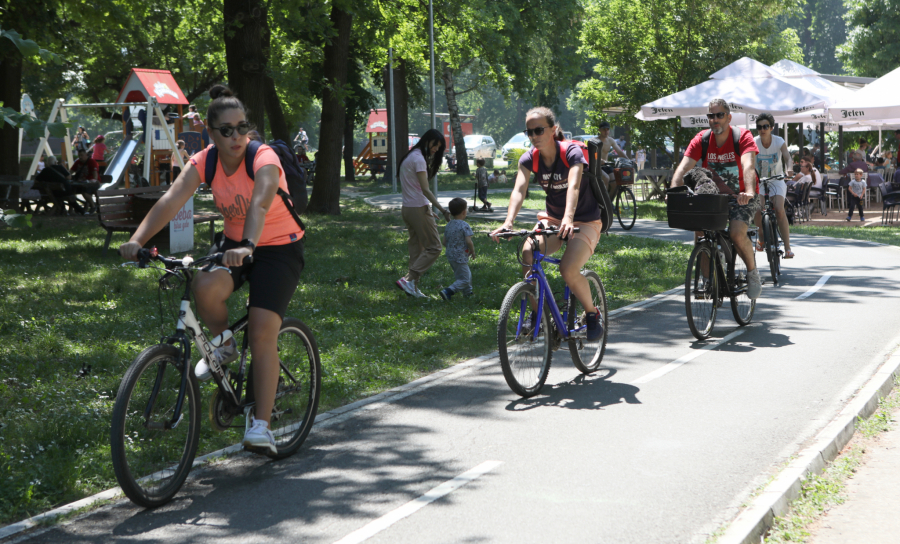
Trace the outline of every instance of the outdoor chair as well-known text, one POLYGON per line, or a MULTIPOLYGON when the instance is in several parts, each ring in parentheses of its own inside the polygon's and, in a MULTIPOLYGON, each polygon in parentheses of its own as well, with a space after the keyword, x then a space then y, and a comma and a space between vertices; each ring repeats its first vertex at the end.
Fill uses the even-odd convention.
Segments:
POLYGON ((894 213, 898 206, 900 206, 900 191, 892 191, 892 184, 889 182, 883 182, 878 188, 881 194, 883 207, 881 226, 885 226, 894 222, 894 213))

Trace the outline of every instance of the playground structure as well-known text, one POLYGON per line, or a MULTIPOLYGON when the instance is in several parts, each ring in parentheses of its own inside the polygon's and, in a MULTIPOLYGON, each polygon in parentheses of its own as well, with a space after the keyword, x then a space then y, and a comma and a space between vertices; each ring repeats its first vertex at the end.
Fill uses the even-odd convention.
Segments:
MULTIPOLYGON (((369 138, 368 142, 354 161, 354 167, 356 176, 369 171, 373 177, 377 174, 383 172, 387 164, 388 142, 388 117, 386 109, 374 109, 370 111, 366 126, 366 132, 369 138)), ((449 121, 449 113, 438 113, 434 116, 447 120, 443 122, 443 132, 446 142, 446 150, 451 149, 453 142, 452 132, 449 121)), ((465 119, 471 122, 460 123, 463 135, 473 134, 473 127, 471 121, 476 116, 472 114, 459 114, 461 120, 465 119)))
MULTIPOLYGON (((69 104, 62 98, 55 100, 47 122, 52 123, 56 121, 68 122, 68 110, 74 108, 123 108, 123 143, 110 160, 102 179, 104 189, 119 186, 123 181, 126 188, 131 185, 127 174, 138 144, 144 143, 143 177, 152 185, 159 185, 160 164, 167 164, 176 146, 175 135, 176 131, 180 139, 191 140, 192 147, 201 147, 203 139, 208 142, 208 133, 184 132, 182 123, 183 107, 189 103, 169 71, 133 68, 115 103, 69 104), (178 116, 171 128, 160 105, 177 105, 178 116), (142 133, 139 139, 134 137, 134 116, 140 121, 142 133), (143 107, 135 116, 132 110, 143 107)), ((49 131, 45 131, 25 179, 30 179, 34 176, 39 163, 45 154, 53 154, 48 143, 49 131)), ((74 163, 70 144, 72 137, 68 128, 62 146, 62 154, 70 166, 74 163)), ((174 154, 178 167, 185 168, 180 154, 174 154)))

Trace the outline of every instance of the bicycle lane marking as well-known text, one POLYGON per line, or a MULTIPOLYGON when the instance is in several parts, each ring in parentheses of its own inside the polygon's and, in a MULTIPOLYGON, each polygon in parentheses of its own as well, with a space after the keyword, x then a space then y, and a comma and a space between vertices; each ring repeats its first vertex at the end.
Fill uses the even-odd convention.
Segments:
POLYGON ((425 506, 489 472, 501 465, 502 461, 485 461, 485 462, 437 486, 421 496, 386 514, 339 540, 334 544, 355 544, 363 542, 397 522, 411 515, 425 506))
POLYGON ((727 335, 714 343, 706 345, 699 349, 685 355, 650 373, 631 382, 631 384, 640 384, 647 383, 668 373, 711 350, 716 348, 747 331, 748 327, 743 327, 727 335))
POLYGON ((809 297, 820 289, 833 275, 831 272, 822 276, 815 285, 808 290, 804 293, 793 299, 795 300, 802 300, 809 297))

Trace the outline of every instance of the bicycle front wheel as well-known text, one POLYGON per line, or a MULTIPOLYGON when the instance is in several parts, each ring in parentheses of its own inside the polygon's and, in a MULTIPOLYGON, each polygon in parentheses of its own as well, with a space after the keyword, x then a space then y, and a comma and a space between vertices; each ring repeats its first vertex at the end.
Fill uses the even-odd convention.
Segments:
POLYGON ((135 503, 145 507, 157 507, 170 501, 188 476, 197 450, 200 430, 200 396, 198 384, 190 369, 185 369, 180 353, 173 345, 157 345, 144 350, 129 367, 118 390, 112 416, 111 439, 111 456, 116 477, 125 495, 135 503), (179 419, 172 423, 182 381, 182 372, 188 372, 187 385, 179 419))
POLYGON ((685 305, 688 324, 693 335, 699 340, 703 340, 709 337, 713 328, 717 314, 719 292, 717 280, 718 276, 715 270, 715 255, 710 245, 705 243, 696 246, 690 256, 686 273, 685 286, 685 305))
POLYGON ((764 246, 770 270, 771 277, 774 285, 778 284, 777 256, 778 257, 777 237, 772 219, 768 214, 763 214, 762 221, 764 246))
POLYGON ((321 365, 316 340, 308 327, 297 318, 285 317, 277 341, 278 354, 280 361, 280 373, 270 427, 275 439, 277 453, 271 458, 280 459, 292 455, 298 450, 307 437, 315 421, 321 390, 321 365))
POLYGON ((737 254, 737 250, 733 249, 730 259, 727 271, 727 277, 731 290, 731 304, 733 316, 740 326, 744 326, 750 323, 755 309, 755 300, 750 299, 747 293, 748 285, 748 270, 743 260, 737 254))
POLYGON ((540 323, 536 323, 536 312, 531 309, 537 307, 536 286, 521 281, 512 287, 507 293, 502 304, 498 326, 498 338, 499 358, 505 379, 512 391, 523 397, 531 397, 537 394, 548 377, 552 353, 548 335, 550 330, 549 312, 545 306, 540 323), (535 336, 535 326, 538 332, 535 336))
POLYGON ((631 189, 626 186, 622 186, 617 195, 615 204, 617 217, 620 224, 624 230, 629 230, 634 226, 636 219, 636 199, 631 189))
POLYGON ((608 329, 607 308, 604 288, 598 274, 591 270, 583 270, 582 275, 588 280, 592 302, 599 314, 599 322, 602 328, 602 335, 597 340, 587 340, 586 335, 586 314, 583 307, 574 294, 570 295, 566 322, 569 333, 569 350, 575 367, 583 373, 588 374, 598 370, 604 354, 607 340, 608 329))

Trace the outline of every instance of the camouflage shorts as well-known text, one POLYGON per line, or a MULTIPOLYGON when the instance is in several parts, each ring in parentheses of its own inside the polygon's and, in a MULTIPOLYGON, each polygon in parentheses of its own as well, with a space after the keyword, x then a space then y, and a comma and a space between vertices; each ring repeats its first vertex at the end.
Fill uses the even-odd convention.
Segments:
POLYGON ((755 195, 746 205, 741 206, 739 205, 729 209, 729 221, 740 221, 745 223, 748 225, 752 224, 756 213, 760 211, 762 207, 761 203, 761 199, 759 195, 755 195))

